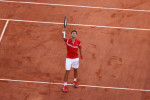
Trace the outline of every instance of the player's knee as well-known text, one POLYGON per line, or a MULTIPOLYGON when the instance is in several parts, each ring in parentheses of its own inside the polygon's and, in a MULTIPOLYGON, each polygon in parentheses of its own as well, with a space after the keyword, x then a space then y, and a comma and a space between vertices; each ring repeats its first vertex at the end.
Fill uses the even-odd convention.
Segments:
POLYGON ((79 69, 75 68, 74 67, 74 71, 77 71, 79 69))
POLYGON ((66 75, 67 75, 71 72, 69 70, 66 70, 66 75))
POLYGON ((74 69, 74 72, 77 73, 79 71, 76 69, 74 69))

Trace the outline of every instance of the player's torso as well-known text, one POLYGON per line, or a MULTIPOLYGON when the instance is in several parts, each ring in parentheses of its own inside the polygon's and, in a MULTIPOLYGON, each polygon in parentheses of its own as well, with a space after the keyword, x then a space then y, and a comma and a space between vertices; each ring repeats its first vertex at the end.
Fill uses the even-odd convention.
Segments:
POLYGON ((78 56, 78 52, 79 40, 77 38, 74 43, 72 40, 73 39, 68 39, 67 44, 66 42, 67 46, 67 58, 77 58, 78 56))
POLYGON ((67 47, 74 49, 78 49, 79 44, 79 40, 77 39, 76 38, 74 43, 72 40, 73 39, 69 39, 67 42, 67 47))

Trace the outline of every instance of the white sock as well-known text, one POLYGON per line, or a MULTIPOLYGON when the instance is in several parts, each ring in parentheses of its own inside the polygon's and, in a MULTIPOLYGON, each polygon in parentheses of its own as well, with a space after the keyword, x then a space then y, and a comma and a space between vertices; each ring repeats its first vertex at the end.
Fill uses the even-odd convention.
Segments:
POLYGON ((64 86, 68 85, 67 84, 67 82, 64 82, 64 86))
POLYGON ((74 78, 74 81, 77 81, 77 78, 74 78))

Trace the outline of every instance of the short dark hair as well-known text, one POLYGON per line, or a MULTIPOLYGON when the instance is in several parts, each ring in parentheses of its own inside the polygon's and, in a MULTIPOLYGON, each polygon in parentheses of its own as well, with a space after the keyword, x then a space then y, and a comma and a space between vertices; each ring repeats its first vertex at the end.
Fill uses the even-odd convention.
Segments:
POLYGON ((71 33, 72 35, 72 32, 76 32, 76 36, 77 35, 77 31, 75 30, 74 29, 71 33))

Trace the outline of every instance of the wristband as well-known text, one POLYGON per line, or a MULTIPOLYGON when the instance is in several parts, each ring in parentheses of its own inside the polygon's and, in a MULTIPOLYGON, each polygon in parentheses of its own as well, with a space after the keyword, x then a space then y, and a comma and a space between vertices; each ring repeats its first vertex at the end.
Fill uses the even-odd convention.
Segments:
POLYGON ((79 57, 82 59, 83 59, 83 56, 79 57))

